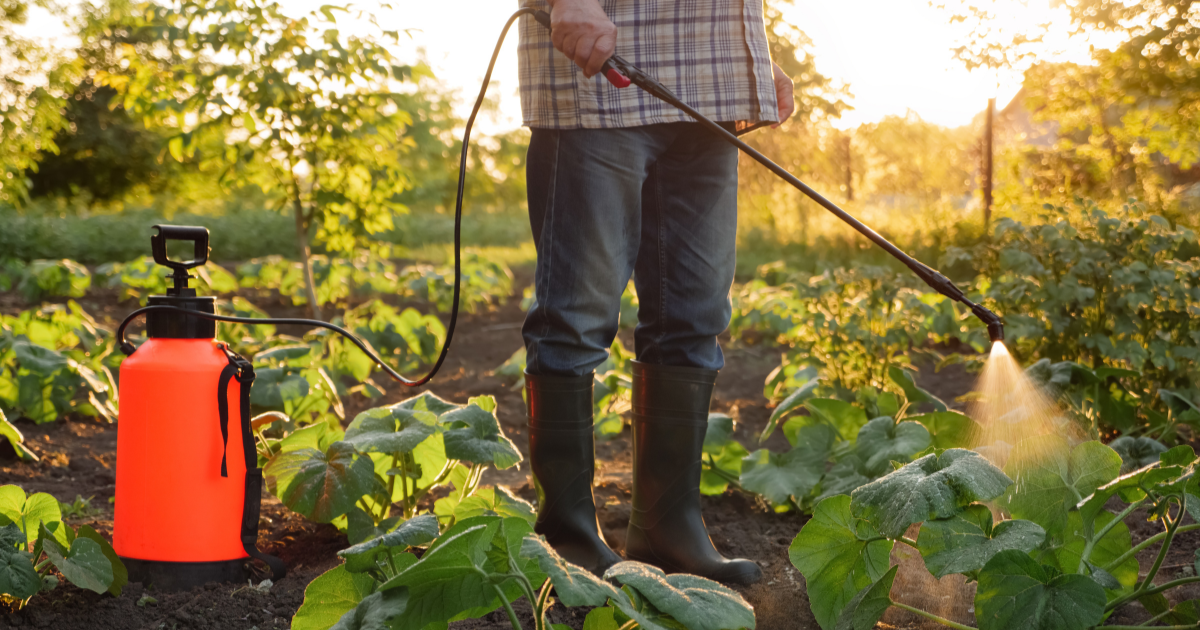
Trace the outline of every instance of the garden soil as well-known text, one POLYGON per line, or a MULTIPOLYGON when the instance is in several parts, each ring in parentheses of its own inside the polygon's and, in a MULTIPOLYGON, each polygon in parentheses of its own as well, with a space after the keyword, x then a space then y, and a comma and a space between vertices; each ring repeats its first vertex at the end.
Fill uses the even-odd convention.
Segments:
MULTIPOLYGON (((253 578, 247 584, 214 584, 175 594, 144 590, 139 583, 127 585, 120 597, 95 594, 67 584, 34 597, 23 610, 0 609, 0 628, 49 628, 65 630, 262 630, 288 628, 308 583, 340 562, 335 553, 349 544, 334 527, 307 522, 268 495, 264 499, 259 547, 284 559, 289 575, 275 584, 263 583, 268 574, 262 566, 252 567, 253 578)), ((704 498, 704 513, 713 542, 723 554, 753 559, 763 567, 764 579, 756 585, 737 589, 755 609, 760 630, 818 630, 810 611, 803 578, 788 561, 787 547, 808 518, 794 513, 777 514, 748 495, 729 490, 724 495, 704 498)), ((93 419, 69 418, 42 426, 19 422, 28 446, 42 458, 38 463, 20 463, 12 452, 0 452, 0 484, 18 484, 28 492, 48 492, 68 504, 78 496, 89 499, 93 512, 67 518, 73 526, 87 524, 110 537, 115 471, 116 426, 93 419)), ((455 402, 488 393, 498 398, 498 416, 507 435, 527 454, 527 435, 522 397, 509 383, 490 374, 521 345, 519 295, 531 278, 518 273, 517 291, 505 305, 490 312, 462 317, 449 358, 428 390, 455 402)), ((730 414, 737 422, 737 438, 751 445, 772 412, 761 392, 766 375, 779 363, 779 349, 766 345, 746 345, 725 340, 727 365, 717 387, 714 410, 730 414)), ((596 491, 599 518, 605 537, 618 552, 623 551, 631 488, 629 433, 597 446, 598 469, 596 491)), ((937 582, 922 569, 919 556, 898 545, 892 560, 902 565, 893 597, 972 625, 973 587, 951 577, 937 582)), ((925 367, 917 380, 948 402, 970 391, 976 378, 954 365, 938 374, 925 367)), ((112 328, 135 303, 117 303, 115 294, 100 290, 79 301, 86 310, 112 328)), ((1163 570, 1164 580, 1190 566, 1200 541, 1200 532, 1190 532, 1176 545, 1163 570)), ((529 501, 535 500, 525 463, 518 470, 488 471, 484 483, 505 485, 529 501)), ((502 610, 483 618, 452 624, 452 630, 504 630, 512 627, 502 610)), ((276 316, 303 316, 305 311, 260 294, 244 296, 276 316)), ((580 629, 587 611, 553 606, 550 621, 580 629)), ((920 620, 892 609, 879 628, 919 628, 920 620)), ((10 315, 27 307, 16 294, 0 294, 0 311, 10 315)), ((388 383, 383 404, 398 401, 421 392, 388 383)), ((1135 542, 1158 532, 1157 524, 1139 522, 1132 531, 1135 542)), ((1148 617, 1137 606, 1120 616, 1120 623, 1135 623, 1148 617)), ((527 629, 533 626, 529 606, 523 600, 514 607, 527 629)), ((347 418, 366 408, 366 400, 347 401, 347 418)), ((778 431, 767 445, 778 450, 787 446, 778 431)), ((632 349, 630 331, 622 331, 622 341, 632 349)), ((1153 562, 1152 555, 1142 554, 1143 570, 1153 562)), ((1190 598, 1200 596, 1198 589, 1180 594, 1190 598)))

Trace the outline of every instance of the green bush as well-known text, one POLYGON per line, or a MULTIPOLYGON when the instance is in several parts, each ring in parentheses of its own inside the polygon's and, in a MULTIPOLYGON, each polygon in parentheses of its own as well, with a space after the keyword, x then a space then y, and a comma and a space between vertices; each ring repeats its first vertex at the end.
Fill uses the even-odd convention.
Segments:
POLYGON ((1022 362, 1034 358, 1083 363, 1094 368, 1105 366, 1128 368, 1142 373, 1140 389, 1151 397, 1160 388, 1188 391, 1195 398, 1200 362, 1200 262, 1185 253, 1196 244, 1196 233, 1132 203, 1112 216, 1092 202, 1081 201, 1071 206, 1045 206, 1044 224, 1032 225, 1001 218, 995 229, 994 242, 968 250, 950 248, 943 265, 965 262, 979 270, 978 289, 1006 320, 1009 344, 1022 362))
POLYGON ((52 259, 67 258, 91 265, 119 261, 129 261, 150 254, 151 226, 160 223, 205 226, 211 231, 212 260, 241 260, 273 254, 294 255, 294 226, 290 218, 268 210, 239 212, 220 216, 177 214, 167 219, 152 211, 127 211, 122 213, 87 216, 59 216, 17 212, 0 207, 0 252, 21 260, 52 259))

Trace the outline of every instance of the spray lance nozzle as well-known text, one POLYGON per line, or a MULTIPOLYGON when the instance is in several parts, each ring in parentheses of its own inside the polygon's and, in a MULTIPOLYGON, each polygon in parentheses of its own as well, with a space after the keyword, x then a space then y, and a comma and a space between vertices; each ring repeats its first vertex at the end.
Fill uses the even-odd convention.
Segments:
POLYGON ((1004 325, 1000 316, 983 306, 971 301, 961 289, 942 273, 920 262, 910 258, 913 263, 908 265, 927 285, 944 295, 969 307, 972 313, 987 326, 989 337, 992 342, 1002 342, 1004 338, 1004 325))

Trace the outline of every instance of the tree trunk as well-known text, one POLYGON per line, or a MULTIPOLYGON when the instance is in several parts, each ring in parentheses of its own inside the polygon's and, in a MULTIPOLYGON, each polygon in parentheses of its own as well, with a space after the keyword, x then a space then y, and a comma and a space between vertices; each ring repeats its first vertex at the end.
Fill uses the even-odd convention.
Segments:
POLYGON ((315 284, 310 257, 310 251, 308 239, 308 222, 304 215, 303 206, 300 199, 297 195, 293 200, 296 234, 296 244, 301 256, 311 316, 315 319, 324 321, 317 299, 315 284))

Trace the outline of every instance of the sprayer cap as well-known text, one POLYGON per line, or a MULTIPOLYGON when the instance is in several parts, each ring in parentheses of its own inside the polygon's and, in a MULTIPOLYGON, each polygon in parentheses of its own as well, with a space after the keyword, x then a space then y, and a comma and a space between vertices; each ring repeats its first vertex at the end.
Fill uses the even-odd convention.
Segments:
MULTIPOLYGON (((209 251, 209 233, 207 228, 195 226, 154 225, 156 233, 151 236, 152 251, 155 262, 172 270, 173 287, 167 289, 165 296, 151 296, 148 304, 154 306, 172 306, 183 309, 215 314, 215 297, 198 297, 196 291, 188 286, 189 275, 187 270, 206 264, 209 251), (193 241, 193 259, 186 261, 173 261, 168 258, 167 240, 193 241)), ((147 315, 147 335, 156 338, 205 339, 215 338, 215 322, 171 311, 150 311, 147 315)))

